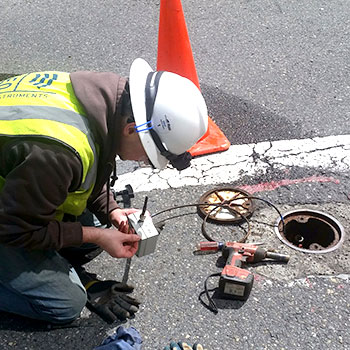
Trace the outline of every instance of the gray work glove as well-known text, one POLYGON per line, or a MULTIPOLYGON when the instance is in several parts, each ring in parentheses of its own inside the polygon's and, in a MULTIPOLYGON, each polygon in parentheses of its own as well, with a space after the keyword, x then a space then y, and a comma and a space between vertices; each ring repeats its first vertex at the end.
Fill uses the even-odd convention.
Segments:
POLYGON ((171 342, 169 346, 167 346, 162 350, 204 350, 202 345, 198 344, 197 343, 192 346, 191 346, 186 343, 182 342, 174 343, 176 342, 171 342))
POLYGON ((138 300, 133 298, 128 295, 135 289, 132 286, 118 282, 109 280, 107 281, 94 281, 86 286, 87 296, 87 306, 89 310, 94 312, 100 316, 104 320, 109 323, 119 320, 120 321, 124 321, 128 318, 132 318, 138 310, 140 303, 138 300))

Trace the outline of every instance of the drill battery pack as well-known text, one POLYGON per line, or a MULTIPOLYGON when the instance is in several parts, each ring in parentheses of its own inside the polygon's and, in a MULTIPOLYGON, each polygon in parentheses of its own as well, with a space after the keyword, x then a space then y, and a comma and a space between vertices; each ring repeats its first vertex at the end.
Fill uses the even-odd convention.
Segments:
POLYGON ((220 277, 219 282, 219 291, 220 297, 226 299, 243 300, 247 300, 250 294, 253 285, 254 279, 253 274, 246 270, 239 267, 230 265, 226 265, 223 270, 220 277))

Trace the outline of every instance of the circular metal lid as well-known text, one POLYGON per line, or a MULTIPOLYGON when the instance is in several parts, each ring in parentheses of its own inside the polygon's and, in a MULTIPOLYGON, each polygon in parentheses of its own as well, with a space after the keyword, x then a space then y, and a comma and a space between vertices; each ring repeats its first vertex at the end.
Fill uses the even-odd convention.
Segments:
POLYGON ((210 221, 218 223, 238 223, 243 221, 247 218, 251 216, 255 208, 255 206, 250 194, 247 192, 238 188, 224 187, 219 187, 206 192, 199 198, 199 203, 204 205, 198 206, 198 212, 202 217, 206 217, 210 221))

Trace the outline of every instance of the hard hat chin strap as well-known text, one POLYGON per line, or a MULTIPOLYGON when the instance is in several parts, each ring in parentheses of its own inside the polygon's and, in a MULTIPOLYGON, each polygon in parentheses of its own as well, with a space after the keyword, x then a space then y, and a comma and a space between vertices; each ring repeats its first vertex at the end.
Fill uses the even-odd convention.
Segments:
POLYGON ((192 155, 188 152, 187 151, 179 155, 175 155, 169 152, 169 155, 167 156, 164 155, 169 161, 172 165, 174 167, 178 170, 180 171, 185 169, 190 166, 190 164, 192 159, 192 155))
MULTIPOLYGON (((192 157, 189 152, 185 152, 179 155, 173 153, 166 149, 156 131, 150 125, 147 129, 150 133, 153 140, 161 154, 163 156, 168 159, 172 166, 178 170, 182 170, 190 166, 190 164, 192 157)), ((155 72, 150 72, 147 77, 146 84, 146 109, 147 123, 145 124, 152 125, 151 121, 156 97, 158 89, 159 82, 161 75, 165 72, 161 71, 155 72)))

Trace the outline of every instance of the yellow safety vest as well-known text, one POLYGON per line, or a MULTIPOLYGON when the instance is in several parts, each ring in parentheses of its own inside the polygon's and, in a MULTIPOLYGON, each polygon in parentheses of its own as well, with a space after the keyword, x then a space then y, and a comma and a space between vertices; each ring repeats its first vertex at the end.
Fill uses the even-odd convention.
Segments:
MULTIPOLYGON (((79 190, 69 193, 64 203, 57 208, 56 217, 60 221, 65 213, 77 216, 81 214, 86 207, 87 200, 95 184, 97 170, 98 152, 90 130, 84 109, 75 96, 70 79, 69 73, 49 71, 26 74, 10 78, 0 82, 0 136, 12 137, 18 139, 32 137, 56 141, 71 149, 80 159, 82 163, 82 180, 79 190)), ((0 192, 6 180, 0 176, 0 192)))

